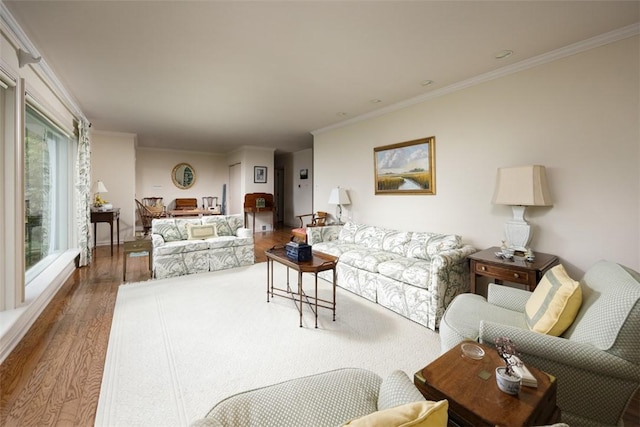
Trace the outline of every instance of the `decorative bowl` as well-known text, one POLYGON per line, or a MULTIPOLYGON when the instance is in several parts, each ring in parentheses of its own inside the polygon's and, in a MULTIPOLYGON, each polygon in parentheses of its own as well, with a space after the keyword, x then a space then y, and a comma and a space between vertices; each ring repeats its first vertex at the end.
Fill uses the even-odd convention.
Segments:
POLYGON ((483 358, 485 353, 482 348, 475 344, 470 343, 462 344, 461 349, 463 356, 467 357, 472 359, 479 360, 483 358))

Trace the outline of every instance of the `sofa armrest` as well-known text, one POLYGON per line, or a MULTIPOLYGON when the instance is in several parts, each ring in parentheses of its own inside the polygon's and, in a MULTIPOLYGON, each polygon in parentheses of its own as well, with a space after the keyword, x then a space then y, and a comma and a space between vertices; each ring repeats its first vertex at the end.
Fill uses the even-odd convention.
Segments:
POLYGON ((317 243, 335 240, 337 240, 340 234, 341 228, 342 230, 342 225, 326 225, 328 226, 312 227, 306 227, 307 239, 307 243, 310 245, 317 243))
POLYGON ((467 256, 475 252, 477 250, 468 244, 460 248, 445 250, 431 257, 430 275, 428 285, 428 290, 430 291, 429 312, 429 319, 426 326, 434 330, 439 327, 440 320, 449 304, 456 296, 469 290, 469 276, 467 256))
MULTIPOLYGON (((574 368, 586 375, 601 376, 605 378, 611 377, 626 380, 634 376, 636 381, 640 381, 640 368, 632 363, 597 348, 591 345, 577 342, 516 327, 483 320, 480 324, 479 341, 493 346, 496 337, 507 336, 516 344, 518 352, 522 354, 522 360, 527 364, 527 356, 540 360, 546 361, 545 366, 555 365, 574 368), (635 371, 635 375, 629 374, 635 371)), ((543 367, 535 366, 544 371, 543 367)), ((546 371, 550 373, 556 374, 552 371, 546 371)))
POLYGON ((158 247, 164 245, 165 241, 161 234, 151 234, 152 242, 152 246, 154 247, 158 247))
POLYGON ((252 238, 253 236, 252 230, 248 228, 241 227, 239 228, 238 228, 236 232, 236 236, 242 238, 252 238))
POLYGON ((523 313, 527 302, 532 293, 532 292, 521 289, 514 288, 506 286, 498 285, 494 283, 490 283, 488 288, 487 297, 487 301, 491 304, 511 310, 523 313))

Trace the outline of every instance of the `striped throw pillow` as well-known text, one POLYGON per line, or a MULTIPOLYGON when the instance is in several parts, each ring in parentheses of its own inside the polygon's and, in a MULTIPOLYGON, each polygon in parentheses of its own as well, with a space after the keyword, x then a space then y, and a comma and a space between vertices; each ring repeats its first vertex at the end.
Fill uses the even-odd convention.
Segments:
POLYGON ((214 237, 217 237, 217 232, 215 224, 199 225, 191 224, 187 224, 186 228, 187 230, 188 240, 202 240, 214 237))
POLYGON ((559 336, 573 323, 582 302, 582 294, 579 282, 570 278, 561 264, 554 267, 546 273, 529 298, 525 307, 525 318, 530 330, 549 335, 559 336))

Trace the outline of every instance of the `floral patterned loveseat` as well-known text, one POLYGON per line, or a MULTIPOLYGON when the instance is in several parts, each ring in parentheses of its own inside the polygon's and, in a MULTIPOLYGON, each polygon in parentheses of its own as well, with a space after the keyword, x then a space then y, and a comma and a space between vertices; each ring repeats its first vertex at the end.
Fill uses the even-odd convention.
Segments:
POLYGON ((338 256, 337 273, 337 285, 370 300, 431 329, 436 330, 447 306, 456 295, 469 291, 469 278, 467 256, 477 250, 471 246, 463 244, 460 236, 425 232, 402 231, 361 224, 348 223, 343 226, 307 227, 307 240, 314 250, 338 256))
POLYGON ((215 215, 196 218, 166 218, 153 220, 151 232, 153 248, 153 270, 155 278, 164 278, 250 265, 254 264, 254 243, 252 231, 243 227, 243 220, 241 215, 215 215), (214 225, 214 236, 200 236, 190 240, 188 229, 191 225, 196 226, 214 225))

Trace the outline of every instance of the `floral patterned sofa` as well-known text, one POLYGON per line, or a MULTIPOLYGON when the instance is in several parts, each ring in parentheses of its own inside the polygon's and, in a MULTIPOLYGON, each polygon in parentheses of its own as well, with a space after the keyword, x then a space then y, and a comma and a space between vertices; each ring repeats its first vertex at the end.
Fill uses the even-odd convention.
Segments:
POLYGON ((469 278, 467 256, 477 250, 471 246, 463 244, 459 235, 392 230, 374 226, 348 223, 343 226, 307 227, 307 240, 314 250, 338 256, 337 273, 337 285, 379 304, 399 314, 431 329, 436 330, 447 306, 456 295, 469 291, 469 278))
POLYGON ((153 248, 153 270, 155 278, 164 278, 225 269, 253 264, 255 260, 254 255, 254 243, 252 231, 243 227, 243 220, 241 215, 216 215, 197 218, 166 218, 153 220, 151 232, 153 248), (190 236, 190 231, 198 227, 206 230, 206 225, 212 225, 208 229, 213 231, 213 235, 202 234, 190 236))

